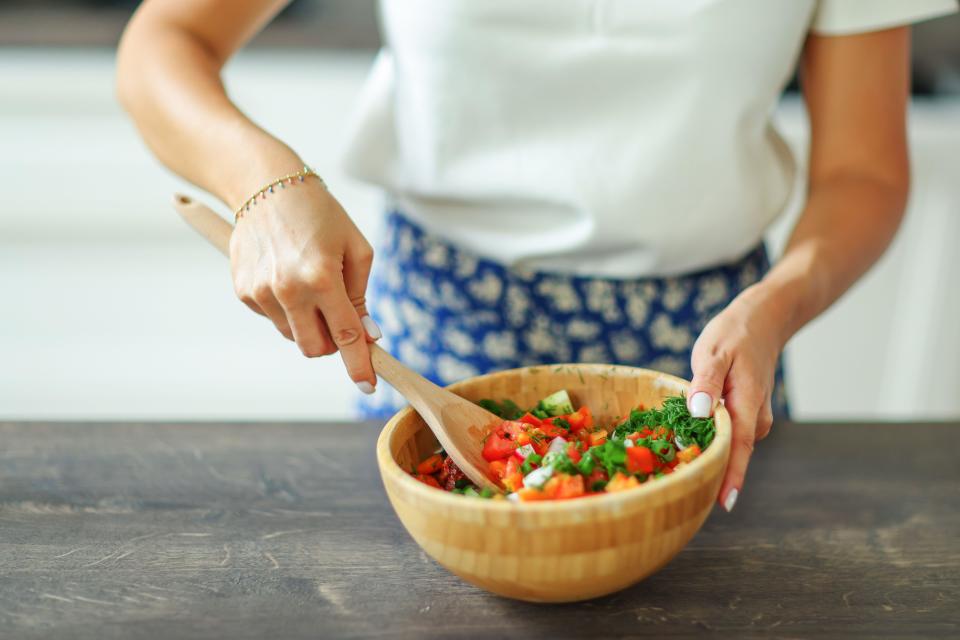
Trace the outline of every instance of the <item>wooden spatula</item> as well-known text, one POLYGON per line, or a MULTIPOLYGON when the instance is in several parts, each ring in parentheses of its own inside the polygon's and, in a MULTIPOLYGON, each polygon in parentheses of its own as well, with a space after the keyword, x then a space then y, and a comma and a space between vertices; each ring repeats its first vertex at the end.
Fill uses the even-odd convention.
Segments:
MULTIPOLYGON (((495 485, 482 470, 487 466, 481 455, 482 441, 490 426, 500 421, 498 417, 473 403, 440 387, 406 367, 377 345, 371 343, 370 348, 373 367, 377 374, 391 384, 411 405, 419 413, 447 453, 472 482, 481 487, 495 485)), ((229 255, 229 239, 234 227, 208 207, 184 195, 176 194, 174 200, 174 207, 187 223, 203 236, 224 255, 229 255)))

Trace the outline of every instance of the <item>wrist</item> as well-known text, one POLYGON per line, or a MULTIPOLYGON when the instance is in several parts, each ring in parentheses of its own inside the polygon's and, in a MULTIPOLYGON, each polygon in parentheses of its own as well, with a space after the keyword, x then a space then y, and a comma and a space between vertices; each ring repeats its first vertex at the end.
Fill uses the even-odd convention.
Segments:
POLYGON ((736 303, 745 306, 751 315, 761 319, 770 330, 779 349, 783 349, 787 343, 805 322, 802 311, 805 297, 805 284, 798 279, 785 280, 777 278, 766 278, 746 289, 737 297, 736 303))
POLYGON ((221 190, 221 199, 234 211, 258 190, 271 181, 303 169, 305 163, 292 149, 285 144, 263 132, 259 132, 242 146, 247 150, 244 161, 225 172, 223 186, 221 190))

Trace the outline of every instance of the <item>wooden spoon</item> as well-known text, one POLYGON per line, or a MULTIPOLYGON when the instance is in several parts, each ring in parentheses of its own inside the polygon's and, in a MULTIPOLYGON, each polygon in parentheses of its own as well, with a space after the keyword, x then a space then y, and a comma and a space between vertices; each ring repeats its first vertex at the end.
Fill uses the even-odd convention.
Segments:
MULTIPOLYGON (((412 405, 435 435, 445 451, 472 482, 481 487, 497 487, 483 471, 487 464, 481 456, 482 441, 490 426, 500 421, 498 417, 475 404, 440 387, 406 367, 376 344, 369 344, 371 359, 375 372, 391 384, 412 405)), ((174 207, 185 221, 222 253, 229 256, 229 242, 233 226, 208 207, 184 195, 176 194, 174 200, 174 207)))

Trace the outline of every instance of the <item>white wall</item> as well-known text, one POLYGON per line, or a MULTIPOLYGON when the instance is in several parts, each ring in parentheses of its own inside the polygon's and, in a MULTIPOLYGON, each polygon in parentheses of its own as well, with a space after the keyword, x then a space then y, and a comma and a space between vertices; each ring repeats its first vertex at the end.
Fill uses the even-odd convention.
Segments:
MULTIPOLYGON (((113 101, 110 52, 27 53, 9 49, 0 54, 0 169, 4 194, 0 228, 0 418, 185 418, 314 419, 348 417, 354 392, 335 359, 307 360, 233 298, 226 262, 185 228, 169 206, 170 194, 177 188, 199 196, 152 161, 113 101)), ((791 346, 788 361, 795 414, 801 418, 897 416, 943 417, 960 415, 960 261, 952 250, 960 235, 960 177, 955 150, 960 149, 960 102, 917 104, 912 119, 916 184, 908 221, 892 252, 842 302, 803 332, 791 346)), ((376 235, 380 205, 377 193, 345 178, 336 166, 344 122, 371 58, 365 54, 260 54, 242 55, 228 71, 228 84, 236 100, 261 123, 293 144, 323 175, 366 234, 376 235)), ((804 126, 798 105, 787 103, 778 114, 793 143, 802 144, 804 126)), ((789 220, 772 235, 777 245, 789 220)))

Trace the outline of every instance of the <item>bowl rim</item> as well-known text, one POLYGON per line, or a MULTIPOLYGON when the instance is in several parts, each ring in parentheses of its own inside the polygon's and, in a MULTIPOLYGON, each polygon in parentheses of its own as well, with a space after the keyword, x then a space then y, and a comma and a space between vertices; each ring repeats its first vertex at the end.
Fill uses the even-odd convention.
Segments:
MULTIPOLYGON (((524 502, 515 502, 507 500, 471 500, 467 502, 473 508, 496 510, 570 511, 589 506, 601 508, 628 500, 640 499, 669 491, 674 485, 689 481, 692 477, 689 470, 697 471, 705 468, 710 462, 726 454, 727 458, 723 463, 725 470, 728 463, 732 437, 732 422, 722 400, 715 407, 714 415, 717 432, 714 440, 704 453, 678 473, 672 473, 653 482, 647 482, 635 488, 624 491, 588 496, 588 500, 579 499, 524 502)), ((410 413, 416 413, 412 407, 407 405, 388 419, 381 431, 376 444, 378 465, 382 475, 389 474, 393 480, 400 482, 405 489, 428 500, 450 501, 450 505, 464 505, 464 496, 431 487, 415 479, 398 464, 390 451, 390 441, 400 422, 410 413)), ((678 386, 683 393, 689 390, 690 383, 682 378, 650 369, 620 365, 598 364, 557 363, 507 369, 465 379, 445 387, 456 393, 459 386, 501 374, 550 368, 567 367, 591 370, 602 369, 608 372, 623 370, 668 380, 678 386)))

